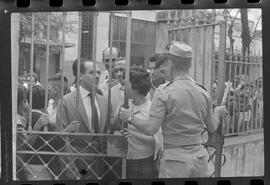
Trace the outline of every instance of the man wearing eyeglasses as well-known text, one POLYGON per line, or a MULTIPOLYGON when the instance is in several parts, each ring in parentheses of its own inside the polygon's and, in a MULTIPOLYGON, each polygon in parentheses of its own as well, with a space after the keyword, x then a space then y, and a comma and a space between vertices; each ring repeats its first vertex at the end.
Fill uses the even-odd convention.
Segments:
POLYGON ((114 47, 112 47, 111 52, 110 54, 110 47, 108 47, 103 50, 103 55, 102 60, 104 65, 106 69, 106 70, 101 73, 99 80, 99 87, 103 93, 107 93, 108 91, 109 76, 110 58, 112 59, 112 63, 111 78, 111 86, 112 86, 116 85, 118 81, 117 80, 115 73, 115 63, 120 57, 120 51, 118 48, 114 47), (111 53, 111 58, 110 56, 111 53))

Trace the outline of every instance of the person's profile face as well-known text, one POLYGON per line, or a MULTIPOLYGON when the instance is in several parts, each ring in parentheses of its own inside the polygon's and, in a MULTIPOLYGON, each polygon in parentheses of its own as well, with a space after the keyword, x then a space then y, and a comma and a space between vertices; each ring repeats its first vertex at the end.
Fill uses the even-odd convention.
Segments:
POLYGON ((149 62, 149 66, 150 74, 151 75, 156 72, 157 68, 156 67, 155 62, 149 62))
POLYGON ((124 79, 125 69, 123 68, 115 68, 114 71, 119 82, 122 83, 123 83, 124 79))
POLYGON ((83 74, 81 77, 81 82, 84 86, 84 88, 90 92, 91 92, 93 88, 95 83, 96 83, 96 81, 93 75, 92 75, 88 73, 89 74, 83 74))
POLYGON ((96 80, 95 84, 96 83, 97 86, 99 83, 99 78, 101 73, 97 65, 96 68, 96 75, 94 75, 94 67, 92 62, 86 62, 85 65, 85 73, 83 74, 88 74, 94 76, 95 76, 96 80))
POLYGON ((165 78, 167 81, 172 81, 173 79, 171 71, 172 64, 171 61, 167 60, 167 61, 160 65, 159 70, 165 78))

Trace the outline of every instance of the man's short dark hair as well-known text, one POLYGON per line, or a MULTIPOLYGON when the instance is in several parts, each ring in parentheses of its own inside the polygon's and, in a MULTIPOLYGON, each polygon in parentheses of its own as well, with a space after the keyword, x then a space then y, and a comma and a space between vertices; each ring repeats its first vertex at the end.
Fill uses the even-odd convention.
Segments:
MULTIPOLYGON (((34 82, 36 83, 39 79, 38 80, 38 75, 36 73, 32 73, 32 77, 34 77, 34 82)), ((27 77, 31 77, 31 73, 29 73, 28 72, 27 77)))
POLYGON ((155 62, 156 69, 157 68, 158 68, 164 63, 168 60, 167 56, 163 55, 165 54, 159 53, 157 53, 153 55, 149 58, 150 63, 151 62, 155 62))
MULTIPOLYGON (((90 61, 87 59, 81 58, 80 61, 80 73, 84 74, 85 72, 85 64, 84 66, 85 62, 90 61)), ((73 74, 76 78, 77 74, 77 71, 78 59, 77 59, 73 62, 72 67, 73 74)))
MULTIPOLYGON (((52 77, 49 77, 48 81, 57 81, 61 80, 61 73, 55 73, 57 74, 50 76, 52 77)), ((68 81, 66 76, 63 76, 64 82, 68 83, 68 81)))
POLYGON ((138 91, 141 95, 145 96, 147 95, 149 91, 152 86, 151 82, 150 75, 145 69, 138 67, 132 67, 130 70, 130 81, 132 89, 138 90, 138 91))
POLYGON ((22 102, 26 99, 27 95, 27 90, 23 85, 23 84, 19 82, 18 85, 17 100, 17 106, 21 105, 22 102))
MULTIPOLYGON (((45 92, 44 88, 39 85, 33 85, 32 90, 32 108, 35 109, 43 109, 45 106, 45 92)), ((27 96, 28 102, 30 102, 30 91, 29 89, 27 96)))

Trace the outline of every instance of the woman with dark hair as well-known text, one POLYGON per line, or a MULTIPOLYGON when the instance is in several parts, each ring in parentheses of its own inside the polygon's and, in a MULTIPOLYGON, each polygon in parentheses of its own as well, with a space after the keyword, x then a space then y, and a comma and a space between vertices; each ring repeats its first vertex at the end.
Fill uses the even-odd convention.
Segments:
MULTIPOLYGON (((159 132, 154 136, 148 136, 144 134, 138 130, 133 126, 129 124, 127 129, 125 129, 124 134, 128 141, 127 168, 127 178, 158 178, 158 162, 156 154, 160 151, 161 147, 162 140, 161 136, 161 132, 159 132)), ((129 105, 132 111, 132 116, 137 117, 143 120, 147 120, 149 116, 149 110, 151 106, 151 101, 146 97, 151 87, 151 83, 150 74, 144 69, 135 67, 130 69, 130 82, 125 82, 126 93, 130 101, 129 105)))
POLYGON ((24 118, 27 107, 27 102, 26 98, 27 94, 27 89, 22 85, 24 84, 20 83, 18 84, 17 101, 17 129, 20 131, 25 130, 27 126, 25 116, 24 118))
MULTIPOLYGON (((26 137, 27 137, 26 133, 22 133, 27 130, 27 120, 25 116, 27 108, 27 102, 26 98, 27 94, 27 90, 24 86, 22 82, 20 82, 18 83, 17 94, 17 131, 20 133, 17 133, 17 139, 15 140, 17 148, 16 151, 25 150, 25 145, 23 145, 23 142, 26 137)), ((20 180, 25 180, 25 176, 23 168, 23 164, 22 161, 25 161, 25 156, 20 154, 16 154, 18 155, 16 156, 22 160, 16 160, 17 178, 20 180)))
MULTIPOLYGON (((33 131, 43 131, 46 125, 49 131, 54 130, 53 125, 52 127, 49 123, 49 119, 47 114, 45 114, 45 92, 44 88, 39 85, 34 85, 32 88, 32 110, 31 123, 29 123, 33 129, 33 131)), ((25 167, 27 181, 28 180, 50 180, 52 179, 52 175, 44 164, 49 162, 52 158, 52 156, 44 155, 34 155, 34 157, 31 153, 31 155, 27 155, 28 162, 26 168, 25 167)), ((50 150, 48 146, 45 145, 45 141, 52 136, 44 135, 31 134, 27 136, 28 143, 32 146, 27 148, 30 150, 36 149, 35 150, 39 151, 42 146, 42 151, 46 151, 50 150)), ((28 90, 28 94, 27 96, 29 102, 30 97, 30 93, 28 90)))
MULTIPOLYGON (((55 125, 56 123, 56 119, 57 107, 59 102, 61 98, 61 73, 57 73, 49 78, 48 81, 49 98, 47 110, 50 122, 50 123, 55 125)), ((64 76, 63 91, 63 96, 69 93, 69 88, 66 80, 68 79, 64 76)))

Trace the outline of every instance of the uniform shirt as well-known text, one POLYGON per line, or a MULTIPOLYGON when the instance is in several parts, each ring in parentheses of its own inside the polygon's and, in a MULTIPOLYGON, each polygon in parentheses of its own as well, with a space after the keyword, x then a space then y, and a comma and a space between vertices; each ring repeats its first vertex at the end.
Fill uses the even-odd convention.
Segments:
MULTIPOLYGON (((92 123, 91 125, 92 119, 92 111, 91 100, 89 96, 87 95, 89 95, 89 91, 84 88, 80 86, 80 92, 82 99, 85 109, 88 119, 88 122, 90 130, 92 131, 95 128, 92 128, 92 123)), ((95 105, 97 110, 99 121, 100 119, 100 111, 98 103, 96 97, 95 99, 95 105)), ((100 126, 100 123, 99 124, 100 126)))
POLYGON ((212 110, 212 104, 211 99, 207 92, 199 86, 195 84, 194 80, 187 76, 180 76, 173 80, 175 81, 169 83, 164 87, 160 87, 156 89, 153 99, 152 104, 150 111, 150 115, 162 119, 162 131, 164 147, 165 149, 190 145, 198 144, 202 143, 200 134, 203 130, 204 124, 206 125, 208 130, 211 132, 215 130, 217 126, 217 121, 213 115, 212 110))
MULTIPOLYGON (((144 143, 140 140, 135 137, 130 137, 128 140, 128 149, 127 158, 130 159, 142 159, 155 155, 155 157, 162 147, 162 138, 161 129, 159 129, 157 133, 154 136, 154 143, 152 144, 153 145, 144 143)), ((149 116, 149 112, 151 105, 151 101, 147 100, 144 104, 140 105, 135 105, 131 103, 130 102, 130 107, 134 115, 134 117, 136 117, 142 120, 148 120, 149 116)), ((129 124, 128 127, 130 130, 143 134, 142 132, 138 130, 133 126, 129 124)), ((153 136, 146 136, 149 137, 153 137, 153 136)))

